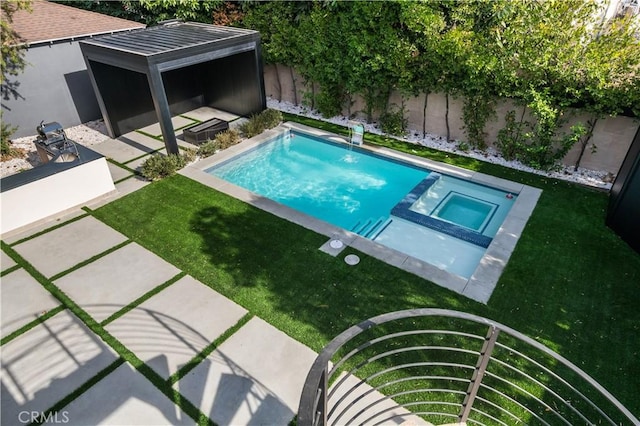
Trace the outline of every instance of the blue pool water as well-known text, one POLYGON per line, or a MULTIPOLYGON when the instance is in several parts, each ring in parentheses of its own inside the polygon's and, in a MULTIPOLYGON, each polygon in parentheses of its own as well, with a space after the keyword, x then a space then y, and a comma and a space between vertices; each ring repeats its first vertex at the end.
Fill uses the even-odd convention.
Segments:
POLYGON ((457 223, 461 225, 477 231, 481 230, 489 215, 493 208, 493 205, 459 194, 452 194, 437 213, 437 217, 444 219, 453 223, 457 223))
POLYGON ((258 194, 335 225, 350 230, 360 222, 365 223, 371 218, 377 220, 382 217, 388 217, 391 210, 417 183, 426 177, 429 172, 423 169, 411 167, 336 145, 302 134, 292 133, 294 137, 281 137, 235 159, 210 170, 212 174, 258 194))
POLYGON ((206 171, 227 181, 314 217, 351 231, 464 277, 470 277, 491 240, 506 216, 515 198, 499 190, 372 154, 356 148, 297 132, 288 132, 274 139, 211 168, 206 171))

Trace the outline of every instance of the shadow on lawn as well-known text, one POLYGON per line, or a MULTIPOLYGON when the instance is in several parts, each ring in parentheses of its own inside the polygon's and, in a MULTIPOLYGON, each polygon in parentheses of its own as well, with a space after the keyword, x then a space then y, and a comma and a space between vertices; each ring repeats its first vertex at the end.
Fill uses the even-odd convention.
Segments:
POLYGON ((637 333, 637 281, 640 258, 616 238, 602 223, 606 199, 602 194, 527 175, 527 182, 545 189, 488 306, 479 304, 408 273, 356 252, 363 259, 355 268, 344 264, 344 256, 355 252, 348 247, 337 259, 317 250, 328 239, 179 175, 152 184, 95 211, 97 217, 192 276, 248 309, 256 315, 317 351, 335 336, 350 326, 378 314, 417 307, 437 307, 469 312, 501 322, 548 345, 584 369, 632 406, 636 406, 637 384, 625 378, 638 376, 637 345, 627 337, 637 333))
POLYGON ((344 329, 369 317, 396 310, 435 306, 461 310, 483 310, 480 304, 470 301, 462 300, 455 294, 408 273, 348 248, 339 257, 333 257, 317 249, 328 239, 284 220, 276 220, 269 214, 251 207, 237 211, 210 206, 195 212, 190 222, 190 231, 199 234, 201 241, 201 255, 205 256, 210 266, 226 276, 230 288, 220 288, 220 283, 201 277, 207 284, 231 297, 259 316, 267 317, 280 316, 284 323, 275 325, 317 350, 344 329), (322 342, 310 341, 309 336, 300 335, 302 323, 315 328, 323 335, 322 342), (349 266, 344 261, 344 256, 356 252, 362 259, 357 266, 349 266))

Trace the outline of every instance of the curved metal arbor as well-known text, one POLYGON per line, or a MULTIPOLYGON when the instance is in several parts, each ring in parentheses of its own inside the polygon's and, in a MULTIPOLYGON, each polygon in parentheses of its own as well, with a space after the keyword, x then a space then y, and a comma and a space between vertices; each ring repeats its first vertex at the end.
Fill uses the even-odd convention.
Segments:
POLYGON ((431 424, 454 423, 503 425, 520 424, 570 425, 583 424, 640 425, 640 421, 603 387, 572 363, 538 342, 506 326, 472 314, 440 309, 415 309, 384 314, 364 321, 350 328, 331 341, 319 355, 310 370, 303 389, 298 412, 298 425, 395 424, 431 424))

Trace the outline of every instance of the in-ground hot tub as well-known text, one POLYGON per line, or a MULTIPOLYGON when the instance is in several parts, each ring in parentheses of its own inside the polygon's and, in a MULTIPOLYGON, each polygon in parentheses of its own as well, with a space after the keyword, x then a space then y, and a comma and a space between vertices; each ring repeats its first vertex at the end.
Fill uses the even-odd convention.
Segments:
POLYGON ((439 218, 450 222, 455 223, 473 230, 481 232, 490 219, 492 212, 496 210, 497 205, 462 194, 458 194, 452 192, 442 201, 441 206, 435 209, 432 215, 439 218))

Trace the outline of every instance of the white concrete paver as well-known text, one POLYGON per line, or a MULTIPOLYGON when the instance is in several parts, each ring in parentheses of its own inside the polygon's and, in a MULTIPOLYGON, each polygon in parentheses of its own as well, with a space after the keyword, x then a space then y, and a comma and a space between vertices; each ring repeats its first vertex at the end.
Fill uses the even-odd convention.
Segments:
MULTIPOLYGON (((175 116, 171 119, 174 130, 192 124, 196 124, 196 121, 180 116, 175 116)), ((162 137, 162 131, 159 123, 156 123, 140 129, 140 131, 159 137, 162 137)))
POLYGON ((249 121, 249 119, 244 117, 240 117, 229 123, 229 128, 232 129, 237 129, 245 123, 249 121))
POLYGON ((96 209, 113 201, 137 190, 151 183, 151 182, 141 177, 133 176, 120 182, 115 185, 116 189, 115 193, 110 196, 88 205, 91 209, 96 209))
POLYGON ((118 138, 123 138, 127 143, 140 148, 147 153, 150 150, 154 150, 161 149, 165 147, 164 142, 139 132, 140 131, 133 131, 123 135, 118 138))
POLYGON ((88 216, 15 246, 13 248, 47 278, 66 270, 128 239, 126 237, 93 217, 88 216))
POLYGON ((59 215, 50 218, 41 223, 37 222, 29 226, 23 230, 15 233, 11 232, 6 236, 2 236, 3 241, 8 244, 13 244, 25 238, 27 238, 37 233, 82 215, 86 215, 86 212, 80 208, 79 208, 63 212, 59 215))
POLYGON ((4 271, 16 265, 16 262, 3 251, 1 251, 0 258, 0 265, 1 271, 4 271))
POLYGON ((112 177, 112 180, 115 182, 120 180, 132 174, 133 173, 125 169, 110 162, 108 162, 108 167, 112 177))
POLYGON ((195 145, 187 142, 183 140, 183 132, 181 131, 176 134, 180 136, 177 140, 177 142, 180 147, 196 150, 198 149, 198 145, 195 145))
POLYGON ((0 288, 0 303, 1 307, 0 316, 0 334, 3 338, 23 326, 38 318, 42 314, 60 305, 60 302, 48 292, 45 288, 23 269, 19 269, 4 276, 0 288))
POLYGON ((20 417, 20 412, 25 411, 42 412, 66 396, 117 359, 113 351, 74 316, 67 311, 63 311, 3 346, 0 354, 2 375, 1 412, 1 425, 17 425, 26 423, 20 417))
POLYGON ((188 399, 197 406, 215 422, 222 425, 245 424, 286 425, 293 417, 297 409, 305 378, 316 356, 312 350, 291 338, 259 318, 253 318, 178 383, 178 390, 188 399))
POLYGON ((54 420, 43 424, 48 425, 60 424, 64 418, 68 419, 67 425, 116 425, 129 426, 138 425, 142 426, 155 425, 192 425, 196 422, 177 407, 149 381, 129 365, 125 363, 93 386, 78 398, 58 412, 58 423, 54 420))
MULTIPOLYGON (((141 177, 135 176, 125 180, 115 185, 118 193, 114 198, 119 198, 123 196, 133 192, 151 183, 151 182, 141 177)), ((107 201, 114 201, 111 199, 107 201)))
POLYGON ((218 118, 227 121, 232 121, 238 118, 240 116, 228 112, 209 107, 201 107, 183 114, 184 116, 202 121, 206 121, 213 118, 218 118))
POLYGON ((225 331, 234 325, 247 311, 243 308, 191 277, 186 276, 146 301, 136 308, 106 326, 106 329, 163 377, 167 378, 190 360, 225 331))
POLYGON ((141 172, 141 168, 143 163, 148 160, 151 156, 156 155, 165 155, 165 152, 161 151, 158 153, 150 154, 132 161, 127 163, 126 166, 130 168, 139 172, 141 172))
MULTIPOLYGON (((254 318, 242 327, 174 387, 219 424, 287 424, 294 416, 307 372, 317 355, 310 349, 258 318, 254 318)), ((117 359, 118 355, 68 311, 64 310, 5 344, 1 352, 1 424, 21 424, 18 414, 22 411, 43 412, 117 359)), ((108 325, 107 330, 163 377, 168 377, 241 319, 246 310, 193 278, 186 276, 108 325)), ((180 272, 177 268, 135 243, 131 243, 56 280, 55 284, 75 302, 99 322, 180 272)), ((99 425, 195 424, 190 418, 143 376, 125 363, 86 391, 49 420, 49 424, 99 425)), ((86 217, 15 246, 15 250, 48 278, 125 241, 125 237, 92 217, 86 217)), ((24 270, 18 269, 3 277, 0 292, 2 299, 2 336, 7 335, 60 303, 24 270)), ((133 131, 117 140, 108 139, 92 148, 122 164, 165 146, 162 142, 133 131)), ((149 183, 132 177, 115 186, 119 193, 91 205, 93 209, 149 183)), ((192 113, 204 120, 214 117, 231 120, 237 117, 209 108, 201 108, 192 113)), ((10 244, 52 226, 56 222, 49 222, 4 240, 10 244)), ((126 170, 109 163, 114 181, 128 175, 126 170)), ((2 271, 16 264, 2 252, 2 271)), ((180 117, 174 124, 178 127, 191 121, 180 117)), ((59 221, 85 214, 79 210, 59 221)), ((135 160, 128 165, 138 165, 143 160, 135 160)))
POLYGON ((131 243, 61 278, 54 283, 98 321, 102 321, 123 307, 179 273, 179 270, 154 254, 135 243, 131 243))
POLYGON ((136 132, 132 132, 121 136, 116 139, 109 139, 98 144, 92 146, 92 149, 107 157, 112 159, 120 163, 125 163, 143 155, 164 147, 164 143, 153 138, 136 132))

